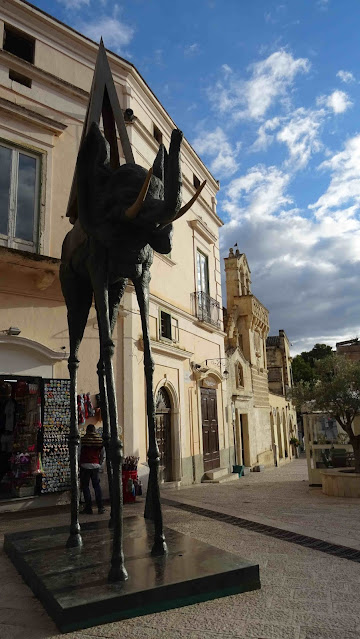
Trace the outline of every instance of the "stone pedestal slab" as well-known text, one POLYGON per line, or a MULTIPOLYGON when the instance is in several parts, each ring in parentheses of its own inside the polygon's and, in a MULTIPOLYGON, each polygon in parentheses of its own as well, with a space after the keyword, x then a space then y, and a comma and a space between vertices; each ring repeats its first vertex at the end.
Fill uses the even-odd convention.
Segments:
POLYGON ((150 554, 153 538, 152 524, 137 516, 124 518, 124 549, 129 580, 113 585, 107 582, 111 552, 111 534, 105 521, 90 522, 82 525, 83 549, 66 549, 65 545, 68 535, 68 526, 5 535, 4 549, 24 579, 62 632, 66 632, 127 618, 146 614, 260 588, 259 567, 231 554, 168 528, 165 531, 169 552, 168 556, 153 558, 150 554))

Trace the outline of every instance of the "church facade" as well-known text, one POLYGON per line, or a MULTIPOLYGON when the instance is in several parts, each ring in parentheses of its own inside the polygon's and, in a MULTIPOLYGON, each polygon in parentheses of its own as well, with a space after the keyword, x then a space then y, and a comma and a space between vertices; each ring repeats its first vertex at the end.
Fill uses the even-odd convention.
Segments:
POLYGON ((228 404, 234 428, 234 463, 250 467, 279 465, 291 459, 293 455, 290 439, 292 435, 296 436, 296 413, 289 396, 291 385, 291 360, 288 340, 284 331, 279 331, 279 337, 269 337, 269 312, 251 292, 251 273, 245 254, 231 248, 225 261, 227 310, 224 315, 226 334, 226 354, 228 358, 228 404), (275 384, 274 379, 279 379, 281 383, 275 384))

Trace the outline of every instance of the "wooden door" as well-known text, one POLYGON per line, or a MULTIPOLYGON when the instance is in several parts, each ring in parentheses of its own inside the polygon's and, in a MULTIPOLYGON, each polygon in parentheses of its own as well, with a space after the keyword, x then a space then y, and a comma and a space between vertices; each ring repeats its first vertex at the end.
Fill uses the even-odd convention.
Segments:
POLYGON ((202 421, 204 470, 205 472, 211 470, 220 466, 219 442, 218 433, 217 406, 216 395, 216 390, 201 388, 201 399, 202 421))
POLYGON ((169 396, 167 392, 164 388, 161 388, 157 394, 156 403, 156 437, 159 449, 160 457, 160 476, 163 481, 172 481, 172 450, 171 427, 171 405, 169 396))

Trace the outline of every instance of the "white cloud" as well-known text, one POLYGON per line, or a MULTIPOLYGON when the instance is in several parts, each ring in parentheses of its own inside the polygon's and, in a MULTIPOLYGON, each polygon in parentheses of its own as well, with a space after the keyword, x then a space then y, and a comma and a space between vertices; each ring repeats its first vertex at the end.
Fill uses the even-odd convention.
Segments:
POLYGON ((200 133, 193 142, 193 146, 199 155, 212 158, 209 167, 212 173, 217 177, 221 177, 225 175, 229 177, 238 169, 237 156, 241 146, 239 142, 234 149, 229 142, 225 133, 219 126, 214 130, 200 133))
POLYGON ((313 204, 309 208, 315 211, 318 218, 325 218, 329 216, 338 217, 340 212, 347 217, 354 218, 355 213, 360 211, 360 174, 359 170, 360 162, 360 134, 346 141, 344 150, 334 155, 329 159, 322 163, 320 167, 323 170, 330 170, 332 177, 328 188, 324 194, 313 204))
POLYGON ((244 175, 232 180, 226 190, 223 208, 230 216, 233 221, 238 221, 244 217, 252 221, 262 220, 270 216, 276 211, 292 203, 291 198, 285 193, 290 179, 290 174, 285 173, 275 166, 267 167, 263 165, 258 165, 253 167, 244 175))
POLYGON ((277 140, 286 144, 289 151, 289 158, 288 163, 293 165, 297 168, 302 168, 307 165, 312 154, 318 152, 322 149, 322 144, 319 137, 320 130, 325 113, 323 110, 307 110, 303 108, 299 108, 292 114, 291 118, 277 134, 277 140))
POLYGON ((349 97, 347 93, 336 89, 333 93, 327 96, 320 96, 317 101, 318 105, 324 105, 332 109, 335 114, 343 113, 352 106, 352 102, 349 97))
POLYGON ((200 52, 200 48, 198 43, 193 43, 193 44, 185 46, 184 51, 184 55, 188 57, 193 56, 199 53, 200 52))
POLYGON ((355 81, 355 77, 354 76, 351 72, 343 70, 339 70, 336 75, 342 82, 346 83, 350 83, 355 81))
POLYGON ((59 2, 64 5, 66 9, 75 10, 76 10, 80 8, 84 5, 88 6, 90 2, 90 0, 56 0, 59 2))
POLYGON ((258 128, 258 136, 256 140, 252 146, 250 150, 255 151, 266 150, 273 140, 275 136, 271 133, 279 127, 281 121, 281 117, 275 117, 268 120, 258 128))
POLYGON ((348 140, 341 151, 334 154, 320 166, 323 172, 330 171, 329 186, 320 198, 305 211, 293 207, 290 194, 291 174, 274 167, 257 166, 249 170, 243 175, 232 180, 225 194, 222 209, 230 213, 230 219, 220 231, 222 255, 226 255, 228 247, 238 243, 240 251, 246 252, 252 273, 253 292, 270 311, 271 332, 277 332, 280 327, 285 329, 291 341, 296 342, 295 351, 311 348, 316 342, 332 343, 359 334, 360 300, 354 293, 358 288, 358 273, 360 262, 360 134, 348 140))
POLYGON ((297 74, 309 72, 310 64, 308 59, 302 58, 295 59, 292 55, 283 49, 273 53, 264 60, 253 64, 248 69, 251 73, 250 79, 246 81, 229 72, 227 66, 222 68, 224 77, 216 83, 215 87, 210 87, 208 93, 210 99, 217 110, 229 113, 236 119, 245 118, 258 120, 263 118, 268 110, 280 98, 285 98, 294 81, 297 74))
POLYGON ((113 50, 118 53, 126 53, 126 48, 132 40, 134 33, 134 29, 130 26, 119 20, 117 16, 118 13, 116 5, 113 16, 100 16, 90 22, 82 22, 77 28, 83 33, 91 39, 99 42, 102 36, 105 47, 113 50))

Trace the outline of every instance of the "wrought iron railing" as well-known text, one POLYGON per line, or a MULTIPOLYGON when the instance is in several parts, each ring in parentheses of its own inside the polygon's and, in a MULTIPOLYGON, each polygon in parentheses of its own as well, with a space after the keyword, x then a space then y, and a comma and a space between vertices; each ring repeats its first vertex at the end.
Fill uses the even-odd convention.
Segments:
POLYGON ((194 305, 194 313, 199 320, 213 325, 219 328, 221 327, 221 307, 219 302, 212 298, 206 293, 202 291, 198 291, 192 294, 194 305))

